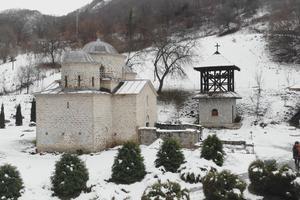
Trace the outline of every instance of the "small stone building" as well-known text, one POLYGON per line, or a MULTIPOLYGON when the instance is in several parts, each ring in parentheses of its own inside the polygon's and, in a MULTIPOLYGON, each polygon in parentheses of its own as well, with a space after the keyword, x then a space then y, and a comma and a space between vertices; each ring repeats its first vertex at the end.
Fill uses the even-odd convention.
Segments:
MULTIPOLYGON (((220 128, 224 127, 229 128, 233 128, 236 124, 236 100, 241 98, 235 91, 234 75, 234 71, 236 70, 240 71, 240 68, 239 68, 227 60, 224 56, 219 53, 218 49, 214 54, 201 64, 201 66, 193 69, 200 72, 200 92, 193 98, 198 100, 199 104, 199 122, 201 126, 207 127, 211 127, 220 128)), ((217 44, 217 49, 219 46, 217 44)))
POLYGON ((60 84, 56 87, 51 86, 44 91, 36 95, 37 107, 37 148, 39 152, 43 151, 50 152, 74 152, 78 151, 89 152, 94 152, 102 150, 115 144, 118 144, 128 140, 133 140, 138 141, 138 127, 153 126, 157 120, 156 105, 157 94, 152 84, 149 80, 142 80, 136 79, 136 74, 130 68, 125 65, 125 57, 117 52, 114 47, 102 41, 99 40, 86 44, 82 50, 67 52, 63 59, 60 84))

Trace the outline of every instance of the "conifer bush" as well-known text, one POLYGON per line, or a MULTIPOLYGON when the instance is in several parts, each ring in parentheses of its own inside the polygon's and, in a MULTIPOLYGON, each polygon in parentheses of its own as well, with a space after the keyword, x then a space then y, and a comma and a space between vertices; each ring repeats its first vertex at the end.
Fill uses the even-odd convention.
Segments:
POLYGON ((2 103, 1 107, 0 118, 0 128, 3 129, 5 128, 5 117, 4 110, 4 106, 2 103))
POLYGON ((220 139, 215 135, 209 135, 203 142, 203 144, 201 153, 201 157, 207 159, 207 160, 211 160, 217 164, 218 166, 222 166, 224 161, 224 156, 225 154, 223 150, 223 145, 220 139))
POLYGON ((214 162, 205 160, 206 159, 200 159, 199 161, 187 162, 180 167, 178 171, 180 172, 180 178, 184 181, 192 184, 201 182, 203 177, 204 177, 211 171, 216 171, 218 167, 214 162))
POLYGON ((84 162, 76 155, 64 154, 61 158, 55 165, 55 171, 52 177, 51 176, 52 188, 55 196, 57 196, 61 198, 74 198, 80 195, 81 192, 87 190, 87 188, 86 184, 89 178, 88 170, 87 169, 84 162))
POLYGON ((112 178, 109 180, 118 184, 131 184, 142 180, 145 176, 146 175, 145 166, 143 162, 144 160, 141 154, 141 152, 140 148, 137 143, 131 142, 126 142, 123 146, 123 147, 119 149, 117 156, 115 158, 114 163, 112 167, 112 178))
POLYGON ((145 189, 142 198, 142 200, 165 199, 163 200, 188 200, 190 199, 189 195, 189 191, 186 189, 181 189, 181 187, 178 183, 167 181, 169 182, 163 183, 161 183, 160 181, 145 189))
POLYGON ((30 122, 36 122, 36 101, 34 98, 31 105, 31 109, 30 122))
POLYGON ((249 178, 251 183, 249 188, 254 192, 261 195, 265 196, 269 196, 269 195, 283 198, 289 200, 298 199, 296 194, 297 190, 294 182, 296 178, 296 174, 286 165, 279 167, 275 160, 265 161, 258 160, 251 163, 248 169, 249 178))
POLYGON ((243 182, 238 176, 231 173, 227 171, 223 171, 219 173, 215 171, 211 171, 204 177, 202 181, 203 185, 203 189, 206 199, 207 200, 243 200, 245 199, 243 195, 243 193, 246 188, 246 183, 243 182))
POLYGON ((22 126, 23 124, 23 117, 21 111, 21 105, 19 104, 16 109, 16 117, 15 115, 16 119, 16 124, 15 122, 16 126, 22 126))
POLYGON ((175 173, 184 162, 185 159, 183 154, 181 150, 181 148, 179 144, 176 140, 172 139, 166 139, 163 143, 160 149, 157 154, 157 158, 155 161, 155 166, 158 167, 159 167, 163 166, 165 170, 171 172, 175 173))
POLYGON ((15 167, 8 164, 6 164, 0 167, 0 199, 8 199, 17 200, 22 194, 23 188, 24 188, 22 179, 20 176, 19 172, 15 167))

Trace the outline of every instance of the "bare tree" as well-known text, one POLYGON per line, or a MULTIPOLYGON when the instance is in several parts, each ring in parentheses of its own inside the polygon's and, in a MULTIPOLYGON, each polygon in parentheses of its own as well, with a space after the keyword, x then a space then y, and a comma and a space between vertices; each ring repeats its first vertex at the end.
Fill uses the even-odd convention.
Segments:
POLYGON ((29 91, 30 85, 34 84, 33 83, 37 78, 38 71, 37 70, 35 66, 35 65, 34 61, 32 57, 28 56, 27 58, 28 62, 28 64, 24 66, 21 66, 18 70, 17 76, 19 83, 21 92, 22 88, 26 88, 28 95, 29 91))
POLYGON ((153 63, 154 67, 154 76, 159 80, 158 94, 161 93, 163 88, 165 79, 167 76, 178 77, 184 78, 186 75, 184 68, 184 65, 192 62, 192 49, 195 45, 195 41, 191 39, 179 38, 161 38, 161 37, 155 40, 151 51, 154 52, 154 59, 153 63))
POLYGON ((259 71, 255 73, 255 78, 254 76, 255 82, 255 88, 253 97, 251 97, 251 100, 254 104, 255 108, 254 112, 258 121, 259 118, 262 114, 262 104, 261 106, 262 100, 262 94, 263 88, 262 90, 263 84, 263 72, 261 71, 259 71))
POLYGON ((61 40, 58 38, 52 38, 48 39, 42 40, 37 43, 37 48, 38 52, 42 52, 45 58, 46 57, 50 58, 50 63, 53 67, 56 66, 59 61, 59 57, 60 58, 62 53, 66 46, 65 42, 61 40))

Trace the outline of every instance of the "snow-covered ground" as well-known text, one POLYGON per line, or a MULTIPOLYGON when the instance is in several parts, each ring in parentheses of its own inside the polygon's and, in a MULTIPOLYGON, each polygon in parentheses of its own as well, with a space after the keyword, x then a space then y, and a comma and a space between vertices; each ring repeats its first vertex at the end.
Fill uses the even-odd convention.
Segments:
MULTIPOLYGON (((224 166, 220 169, 227 169, 239 175, 244 179, 247 179, 247 169, 250 163, 257 158, 266 159, 275 159, 281 163, 292 164, 291 148, 294 141, 300 140, 300 131, 288 125, 287 120, 291 117, 300 101, 300 92, 291 92, 285 88, 293 85, 300 84, 300 66, 273 63, 267 53, 265 41, 263 35, 245 32, 240 32, 235 34, 219 38, 215 36, 197 39, 197 45, 194 54, 199 56, 194 58, 195 62, 185 67, 188 77, 184 80, 174 80, 169 78, 166 83, 166 88, 177 88, 192 91, 199 89, 199 74, 193 70, 193 67, 199 66, 201 61, 214 53, 216 42, 221 45, 220 52, 229 60, 241 68, 241 72, 236 72, 236 90, 244 98, 238 101, 238 107, 243 119, 243 126, 238 130, 228 130, 204 129, 204 138, 210 134, 216 134, 224 140, 245 140, 249 144, 254 144, 254 154, 248 149, 226 146, 226 156, 224 166), (254 104, 251 99, 256 85, 255 80, 255 73, 263 73, 263 94, 261 106, 265 109, 265 115, 258 120, 268 124, 265 128, 253 125, 256 118, 253 114, 254 104)), ((30 102, 33 96, 24 94, 20 95, 13 94, 0 97, 0 103, 4 102, 6 118, 9 122, 6 129, 0 131, 0 164, 9 163, 16 166, 20 171, 26 187, 24 194, 20 199, 28 200, 41 199, 58 199, 51 196, 50 177, 54 169, 54 165, 61 155, 53 154, 30 154, 34 152, 35 132, 35 127, 27 127, 30 115, 30 102), (25 127, 15 127, 13 116, 15 112, 15 106, 21 102, 25 127)), ((179 174, 163 173, 154 167, 155 156, 159 145, 159 141, 150 146, 140 146, 145 160, 146 169, 148 173, 142 182, 129 185, 118 185, 104 181, 110 178, 112 165, 118 147, 95 154, 79 156, 86 162, 90 175, 89 185, 95 185, 91 193, 82 195, 76 199, 112 199, 112 197, 122 200, 127 197, 132 200, 139 199, 145 188, 156 181, 155 175, 164 180, 169 179, 178 182, 183 186, 191 190, 192 199, 204 199, 200 184, 187 184, 180 179, 179 174)), ((158 107, 159 122, 165 122, 175 118, 185 122, 194 122, 195 119, 177 114, 187 112, 194 107, 193 101, 188 99, 185 106, 179 110, 174 104, 161 103, 158 107)), ((26 55, 18 57, 13 71, 11 64, 0 65, 0 76, 4 74, 6 88, 13 88, 16 80, 17 68, 26 64, 26 55)), ((151 66, 151 55, 147 55, 141 57, 143 64, 135 68, 141 78, 147 78, 152 80, 156 86, 158 81, 154 81, 151 66)), ((36 82, 30 91, 39 91, 43 89, 53 81, 59 78, 60 74, 53 71, 47 71, 43 84, 36 82)), ((202 162, 200 158, 200 149, 190 150, 184 149, 187 163, 194 166, 202 162)), ((246 198, 251 199, 260 199, 262 198, 252 195, 246 190, 246 198)), ((0 81, 0 89, 2 81, 0 81)))

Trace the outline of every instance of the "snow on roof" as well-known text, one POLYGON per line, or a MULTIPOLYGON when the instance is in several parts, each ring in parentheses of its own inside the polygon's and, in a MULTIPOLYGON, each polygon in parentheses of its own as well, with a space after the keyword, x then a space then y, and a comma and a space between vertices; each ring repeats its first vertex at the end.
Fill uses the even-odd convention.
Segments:
POLYGON ((197 94, 192 98, 197 99, 219 99, 228 98, 241 99, 241 98, 237 93, 233 92, 226 92, 224 93, 220 92, 217 92, 213 93, 201 93, 197 94))
POLYGON ((36 95, 43 94, 110 94, 107 92, 105 92, 97 90, 87 89, 77 90, 73 89, 63 90, 58 83, 54 83, 50 85, 46 88, 46 89, 41 92, 37 93, 35 93, 36 95))
POLYGON ((218 52, 216 52, 206 60, 203 62, 202 62, 200 67, 196 67, 195 69, 198 69, 210 67, 235 67, 239 69, 238 67, 237 67, 218 52))
POLYGON ((139 94, 140 92, 144 87, 146 85, 148 81, 146 80, 133 80, 131 81, 124 81, 122 85, 115 93, 116 94, 139 94))
POLYGON ((86 44, 83 48, 83 52, 84 51, 87 53, 99 53, 114 54, 118 54, 117 50, 111 45, 107 43, 100 40, 100 39, 97 39, 97 40, 86 44))
POLYGON ((290 87, 288 87, 288 89, 298 91, 299 90, 300 92, 300 84, 296 84, 290 87))
POLYGON ((65 54, 63 59, 63 63, 94 63, 94 61, 90 55, 85 52, 81 50, 78 50, 74 51, 70 51, 65 54))

